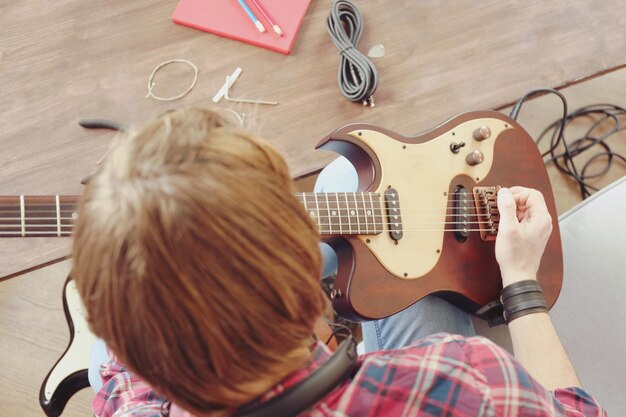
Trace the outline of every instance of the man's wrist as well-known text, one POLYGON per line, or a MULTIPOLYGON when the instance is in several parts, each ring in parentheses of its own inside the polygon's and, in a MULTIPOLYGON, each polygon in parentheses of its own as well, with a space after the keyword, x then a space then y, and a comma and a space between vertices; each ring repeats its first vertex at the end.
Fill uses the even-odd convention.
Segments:
POLYGON ((546 302, 544 298, 542 290, 539 284, 535 279, 519 281, 505 287, 502 292, 500 298, 503 308, 503 318, 507 324, 520 317, 530 314, 547 312, 548 310, 546 302))
POLYGON ((501 274, 503 284, 503 288, 521 281, 532 280, 536 280, 536 273, 527 272, 521 271, 502 271, 501 274))

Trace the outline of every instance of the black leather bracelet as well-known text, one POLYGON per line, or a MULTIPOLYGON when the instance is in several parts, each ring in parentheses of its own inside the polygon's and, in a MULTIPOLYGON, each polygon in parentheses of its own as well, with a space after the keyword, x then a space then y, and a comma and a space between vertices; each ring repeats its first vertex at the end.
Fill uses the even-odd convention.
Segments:
POLYGON ((509 285, 502 290, 501 295, 501 300, 504 304, 509 297, 515 296, 519 294, 537 292, 542 293, 542 289, 536 280, 527 280, 523 281, 519 281, 509 285))
POLYGON ((504 321, 508 324, 513 320, 525 315, 548 311, 547 305, 545 301, 541 287, 536 280, 527 280, 514 283, 503 289, 500 299, 503 307, 503 315, 504 321))

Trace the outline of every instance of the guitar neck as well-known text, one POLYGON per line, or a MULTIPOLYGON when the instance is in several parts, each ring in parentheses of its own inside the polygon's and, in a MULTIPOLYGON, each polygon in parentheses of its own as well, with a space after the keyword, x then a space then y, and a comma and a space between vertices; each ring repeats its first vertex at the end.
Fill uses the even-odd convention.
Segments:
POLYGON ((0 196, 0 237, 63 237, 71 235, 77 215, 77 207, 79 196, 22 196, 0 196))
MULTIPOLYGON (((78 217, 77 208, 80 197, 71 195, 63 196, 0 196, 0 237, 66 237, 72 234, 75 221, 78 217)), ((378 234, 383 232, 383 212, 379 193, 367 193, 341 192, 339 193, 298 193, 293 195, 300 201, 316 223, 321 235, 378 234)))
POLYGON ((303 205, 311 217, 317 224, 320 234, 325 235, 344 235, 350 234, 367 235, 383 233, 383 211, 380 193, 362 192, 335 192, 333 193, 299 193, 294 195, 303 205))

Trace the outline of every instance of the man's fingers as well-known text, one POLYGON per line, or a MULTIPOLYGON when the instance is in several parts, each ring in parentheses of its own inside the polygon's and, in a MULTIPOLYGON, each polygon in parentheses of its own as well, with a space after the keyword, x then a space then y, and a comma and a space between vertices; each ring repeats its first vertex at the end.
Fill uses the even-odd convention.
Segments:
POLYGON ((515 200, 510 190, 506 188, 503 188, 499 190, 497 197, 498 207, 500 215, 500 228, 504 227, 505 228, 513 222, 518 223, 517 210, 517 205, 515 200))
POLYGON ((523 221, 533 218, 550 218, 543 195, 537 190, 529 188, 517 186, 513 186, 509 190, 517 206, 517 218, 520 223, 523 221))

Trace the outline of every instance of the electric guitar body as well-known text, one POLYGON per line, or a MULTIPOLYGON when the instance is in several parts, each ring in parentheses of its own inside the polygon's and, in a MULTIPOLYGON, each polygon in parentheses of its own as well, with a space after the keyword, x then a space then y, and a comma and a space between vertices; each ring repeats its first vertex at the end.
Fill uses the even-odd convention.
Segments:
MULTIPOLYGON (((475 315, 494 321, 502 317, 498 299, 502 287, 499 268, 495 258, 495 246, 499 217, 496 198, 498 187, 522 186, 536 189, 542 192, 553 221, 553 229, 541 262, 537 277, 549 307, 555 303, 561 289, 563 266, 558 220, 552 190, 543 160, 533 140, 524 129, 508 117, 494 111, 479 111, 462 114, 417 137, 407 137, 372 125, 353 124, 342 127, 323 139, 316 147, 342 154, 355 166, 359 179, 358 191, 347 193, 301 193, 295 194, 318 225, 320 234, 336 251, 339 259, 337 278, 330 295, 336 312, 349 319, 359 321, 384 318, 402 310, 428 295, 437 295, 475 315)), ((60 416, 67 401, 78 389, 88 386, 86 367, 90 348, 96 339, 88 329, 82 304, 73 280, 68 279, 64 291, 64 307, 71 335, 69 347, 44 380, 40 393, 40 404, 49 417, 60 416)), ((79 196, 22 196, 0 197, 0 207, 4 213, 0 223, 0 237, 71 236, 77 216, 79 196)))
POLYGON ((514 121, 498 112, 481 111, 462 114, 417 137, 405 137, 388 130, 365 124, 351 124, 338 129, 320 142, 316 147, 342 154, 355 166, 359 179, 359 192, 384 195, 382 233, 371 235, 331 234, 327 241, 336 250, 339 260, 339 269, 332 297, 334 307, 342 316, 358 321, 383 318, 398 312, 431 293, 440 296, 476 315, 480 308, 498 300, 502 288, 500 272, 495 257, 495 239, 498 221, 496 198, 498 187, 524 186, 542 191, 553 222, 553 230, 539 268, 538 279, 549 307, 555 303, 561 288, 563 272, 562 252, 557 214, 551 186, 544 163, 535 143, 526 131, 514 121))
POLYGON ((70 335, 68 347, 52 368, 41 385, 39 397, 40 405, 48 417, 59 417, 70 398, 78 391, 89 386, 88 375, 88 364, 90 351, 97 339, 90 330, 85 315, 85 309, 76 287, 75 281, 68 277, 63 290, 63 304, 70 335))

